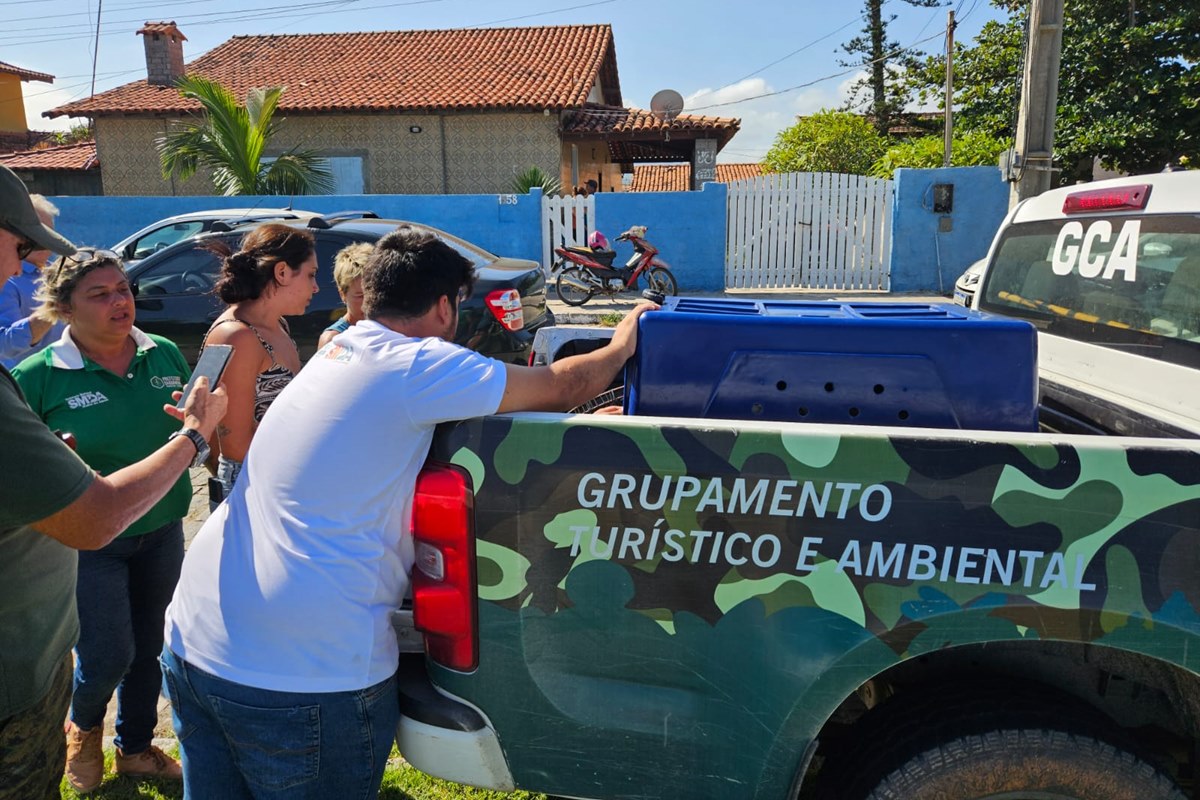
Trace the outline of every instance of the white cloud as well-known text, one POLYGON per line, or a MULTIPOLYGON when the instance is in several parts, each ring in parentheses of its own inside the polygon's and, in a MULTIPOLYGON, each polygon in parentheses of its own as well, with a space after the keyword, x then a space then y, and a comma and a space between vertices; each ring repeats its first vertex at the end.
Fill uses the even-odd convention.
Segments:
POLYGON ((792 124, 797 116, 814 113, 822 109, 840 107, 849 96, 851 87, 860 75, 845 76, 837 85, 827 82, 784 94, 771 94, 777 90, 761 78, 751 78, 719 89, 701 88, 685 96, 684 113, 739 118, 742 122, 739 130, 717 159, 723 163, 754 162, 761 160, 779 132, 792 124))
POLYGON ((82 119, 59 117, 52 119, 41 116, 43 112, 80 98, 83 94, 66 89, 42 88, 45 84, 33 83, 25 83, 24 87, 26 119, 28 127, 33 130, 69 130, 72 124, 79 124, 87 121, 82 119))
POLYGON ((711 88, 700 89, 685 97, 685 111, 694 108, 717 104, 738 102, 773 91, 763 78, 749 78, 715 90, 711 88))

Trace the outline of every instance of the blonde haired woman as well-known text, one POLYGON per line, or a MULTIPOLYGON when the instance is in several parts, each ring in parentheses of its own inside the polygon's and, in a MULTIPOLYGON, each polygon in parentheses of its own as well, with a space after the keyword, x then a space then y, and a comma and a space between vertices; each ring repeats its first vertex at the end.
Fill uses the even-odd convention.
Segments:
POLYGON ((356 243, 347 246, 338 252, 335 258, 334 273, 334 280, 340 296, 347 308, 347 313, 328 327, 321 335, 318 341, 318 348, 323 347, 337 335, 364 318, 363 311, 363 299, 362 276, 367 259, 374 250, 374 246, 366 243, 356 243))

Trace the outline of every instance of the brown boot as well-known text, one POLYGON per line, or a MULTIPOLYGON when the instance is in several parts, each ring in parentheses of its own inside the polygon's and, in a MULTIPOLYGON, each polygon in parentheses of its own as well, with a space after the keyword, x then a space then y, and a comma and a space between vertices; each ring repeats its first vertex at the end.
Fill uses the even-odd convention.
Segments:
POLYGON ((182 770, 179 762, 167 755, 158 747, 151 745, 147 750, 131 755, 126 755, 118 748, 115 763, 117 773, 121 775, 161 777, 178 780, 182 779, 182 770))
POLYGON ((103 725, 98 725, 88 730, 82 729, 69 720, 65 727, 67 750, 65 773, 69 783, 80 793, 90 792, 99 786, 104 777, 103 742, 103 725))

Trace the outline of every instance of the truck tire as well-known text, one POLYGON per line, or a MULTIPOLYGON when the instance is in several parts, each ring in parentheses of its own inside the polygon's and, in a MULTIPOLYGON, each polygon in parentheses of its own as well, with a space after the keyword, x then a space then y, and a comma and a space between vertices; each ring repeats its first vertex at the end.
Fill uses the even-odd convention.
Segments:
POLYGON ((1185 796, 1168 776, 1128 751, 1089 736, 1048 729, 1021 728, 992 731, 955 738, 920 752, 889 773, 867 796, 866 800, 1019 800, 1186 800, 1185 796))

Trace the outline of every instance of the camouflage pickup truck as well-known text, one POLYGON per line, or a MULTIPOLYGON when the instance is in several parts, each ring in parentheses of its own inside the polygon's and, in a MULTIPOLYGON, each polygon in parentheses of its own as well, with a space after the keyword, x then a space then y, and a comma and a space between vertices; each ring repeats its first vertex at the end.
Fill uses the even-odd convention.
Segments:
MULTIPOLYGON (((1166 175, 1054 191, 1016 208, 997 236, 975 304, 979 309, 1035 326, 1041 377, 1028 430, 869 424, 654 416, 626 416, 527 414, 471 420, 439 431, 416 498, 414 591, 416 652, 402 660, 401 751, 418 769, 465 783, 580 798, 739 800, 934 798, 949 800, 1173 800, 1200 796, 1200 284, 1200 185, 1166 175)), ((983 374, 1002 366, 983 357, 954 367, 983 374)), ((882 386, 868 369, 864 392, 882 386)))

